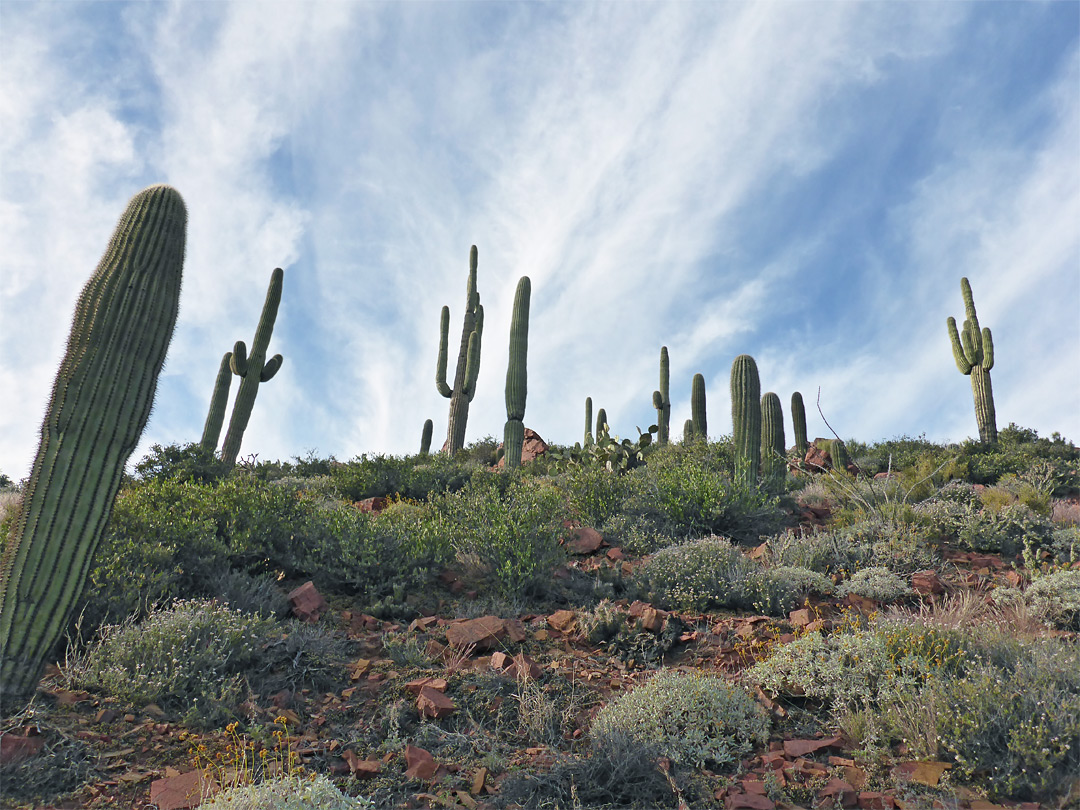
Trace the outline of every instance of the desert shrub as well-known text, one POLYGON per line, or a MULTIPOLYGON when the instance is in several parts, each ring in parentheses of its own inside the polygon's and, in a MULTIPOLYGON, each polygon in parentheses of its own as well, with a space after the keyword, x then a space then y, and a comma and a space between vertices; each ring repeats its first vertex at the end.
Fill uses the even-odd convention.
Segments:
POLYGON ((261 648, 274 626, 272 622, 212 602, 180 600, 169 609, 155 609, 139 624, 129 621, 103 628, 99 640, 71 658, 65 668, 65 679, 75 687, 99 689, 136 706, 155 703, 168 712, 185 716, 185 722, 208 726, 233 715, 248 693, 243 673, 258 663, 261 648))
POLYGON ((384 497, 401 491, 411 465, 400 457, 364 454, 348 462, 333 467, 330 474, 336 488, 343 497, 351 501, 357 501, 372 497, 384 497))
POLYGON ((153 445, 149 453, 134 465, 135 478, 142 481, 159 481, 172 480, 197 483, 214 483, 226 477, 230 471, 216 456, 213 450, 203 448, 199 443, 191 443, 184 445, 153 445))
POLYGON ((560 478, 559 484, 566 493, 567 505, 573 518, 580 521, 585 525, 599 528, 606 520, 619 513, 628 490, 627 477, 617 474, 602 467, 591 465, 571 465, 560 478))
POLYGON ((886 441, 874 443, 861 452, 855 452, 854 455, 866 455, 874 458, 881 470, 889 467, 891 458, 891 470, 898 471, 909 468, 915 465, 918 459, 932 453, 941 453, 941 447, 931 442, 923 434, 917 437, 901 436, 886 441))
POLYGON ((283 776, 252 785, 230 787, 198 805, 205 810, 361 810, 375 806, 369 800, 362 798, 352 798, 344 794, 324 776, 283 776))
POLYGON ((724 769, 730 768, 768 738, 770 725, 767 713, 746 692, 722 679, 698 673, 662 671, 649 678, 647 682, 606 705, 597 716, 590 733, 593 739, 603 739, 606 735, 621 733, 645 746, 655 746, 659 753, 677 763, 697 768, 707 766, 724 769))
POLYGON ((559 542, 564 532, 562 524, 567 515, 563 498, 557 488, 547 479, 525 479, 514 473, 495 473, 481 472, 474 475, 462 491, 432 501, 436 518, 431 524, 432 529, 464 562, 473 564, 490 576, 497 591, 505 597, 544 592, 550 581, 551 571, 565 558, 559 542))
POLYGON ((1048 625, 1064 630, 1080 631, 1080 570, 1060 570, 1037 578, 1025 592, 1024 597, 1034 614, 1048 625))
POLYGON ((706 537, 662 549, 645 561, 635 573, 635 582, 653 603, 665 609, 702 610, 709 608, 745 609, 776 615, 785 614, 796 602, 796 590, 788 580, 771 572, 750 559, 728 540, 721 537, 706 537))
POLYGON ((296 692, 306 688, 316 693, 325 692, 340 687, 346 676, 346 666, 355 650, 355 644, 318 624, 313 625, 293 619, 279 625, 264 637, 259 658, 245 669, 245 675, 252 689, 260 695, 271 695, 284 690, 296 692))
POLYGON ((855 594, 884 603, 895 601, 913 592, 906 582, 898 576, 887 569, 882 567, 870 567, 858 571, 836 588, 836 596, 843 597, 849 594, 855 594))
MULTIPOLYGON (((625 733, 614 732, 593 736, 586 756, 560 758, 548 773, 539 775, 511 774, 501 783, 496 806, 539 810, 543 808, 580 807, 616 810, 651 810, 655 808, 676 808, 679 799, 670 776, 658 766, 659 746, 643 744, 640 740, 625 733)), ((679 787, 684 796, 687 792, 685 784, 679 787)), ((681 782, 680 774, 674 778, 681 782)))
POLYGON ((212 596, 221 602, 245 613, 258 614, 272 618, 282 618, 290 611, 290 604, 287 596, 278 586, 273 576, 267 575, 254 576, 245 571, 226 568, 210 574, 207 579, 207 589, 212 596))
POLYGON ((770 569, 770 574, 780 580, 786 582, 792 591, 801 599, 813 593, 824 595, 831 595, 834 591, 834 585, 830 578, 820 573, 798 566, 778 566, 770 569))
POLYGON ((941 693, 937 727, 941 748, 955 759, 959 773, 967 778, 986 783, 993 793, 1017 799, 1046 800, 1071 785, 1080 769, 1080 655, 1074 645, 1043 642, 1028 649, 1010 669, 987 663, 974 667, 962 677, 941 682, 937 686, 941 693))
POLYGON ((76 793, 85 785, 106 778, 100 767, 98 753, 83 740, 39 722, 38 729, 44 739, 44 749, 39 755, 0 763, 0 799, 9 807, 44 807, 59 806, 63 797, 76 793))
POLYGON ((766 540, 767 559, 774 565, 800 567, 826 574, 842 571, 854 572, 863 568, 883 567, 902 575, 934 565, 938 557, 929 544, 927 533, 913 522, 871 517, 849 526, 802 534, 787 532, 775 535, 766 540))
POLYGON ((1054 526, 1048 517, 1041 516, 1020 503, 1010 503, 995 511, 987 507, 971 516, 958 532, 957 539, 962 546, 978 551, 998 552, 1005 556, 1016 555, 1027 543, 1041 548, 1052 541, 1054 526))

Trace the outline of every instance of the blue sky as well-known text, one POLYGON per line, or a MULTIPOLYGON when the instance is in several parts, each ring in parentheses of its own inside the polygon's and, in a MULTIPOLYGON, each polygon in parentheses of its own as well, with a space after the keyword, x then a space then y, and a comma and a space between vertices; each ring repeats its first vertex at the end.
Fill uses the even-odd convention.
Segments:
POLYGON ((451 345, 459 338, 470 244, 479 246, 478 286, 486 316, 480 374, 466 439, 502 434, 510 310, 518 278, 532 279, 527 426, 561 444, 581 439, 585 396, 606 409, 615 433, 632 436, 652 422, 660 346, 670 349, 673 431, 689 416, 690 378, 705 375, 711 435, 730 433, 729 371, 738 353, 756 357, 765 391, 804 393, 811 435, 827 435, 814 400, 841 435, 871 441, 907 435, 954 441, 977 435, 970 385, 954 366, 944 320, 963 316, 959 278, 970 277, 981 322, 993 330, 997 358, 992 375, 999 420, 1080 439, 1080 5, 1074 2, 473 3, 241 2, 4 2, 0 6, 0 470, 17 479, 27 475, 77 295, 93 269, 128 198, 146 184, 171 182, 188 202, 189 229, 180 318, 142 445, 199 440, 220 356, 239 338, 251 342, 272 268, 285 267, 285 289, 270 351, 284 354, 284 367, 259 393, 242 451, 264 458, 416 452, 424 419, 433 418, 437 445, 445 435, 448 406, 433 384, 440 308, 451 309, 451 345))

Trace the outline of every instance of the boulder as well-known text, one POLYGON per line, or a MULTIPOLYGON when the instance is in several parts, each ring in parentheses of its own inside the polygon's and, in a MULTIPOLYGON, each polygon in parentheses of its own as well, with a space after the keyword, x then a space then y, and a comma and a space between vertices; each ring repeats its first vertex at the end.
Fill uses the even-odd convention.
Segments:
POLYGON ((316 623, 323 612, 328 608, 328 604, 316 588, 311 580, 291 591, 288 596, 294 614, 303 621, 310 623, 316 623))
POLYGON ((508 621, 495 616, 485 616, 475 619, 456 622, 449 625, 446 630, 448 644, 463 650, 472 645, 477 652, 490 649, 498 644, 508 633, 508 621))
MULTIPOLYGON (((521 462, 524 464, 547 452, 548 446, 540 436, 536 432, 531 429, 526 427, 524 430, 524 438, 521 462)), ((495 467, 500 468, 504 467, 505 461, 501 456, 495 467)), ((500 442, 499 448, 504 447, 500 442)))

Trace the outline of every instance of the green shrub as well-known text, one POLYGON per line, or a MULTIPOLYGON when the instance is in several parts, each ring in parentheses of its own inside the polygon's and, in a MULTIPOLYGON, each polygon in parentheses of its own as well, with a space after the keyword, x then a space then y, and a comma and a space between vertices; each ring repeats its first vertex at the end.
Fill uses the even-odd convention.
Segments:
POLYGON ((1020 503, 1011 503, 996 510, 984 509, 972 515, 959 531, 957 537, 959 543, 966 548, 978 551, 998 552, 1005 556, 1012 556, 1020 552, 1027 543, 1041 548, 1052 542, 1054 527, 1048 517, 1041 516, 1020 503))
POLYGON ((1047 625, 1063 630, 1080 631, 1080 570, 1059 570, 1036 579, 1027 590, 1024 596, 1034 614, 1047 625))
POLYGON ((365 798, 351 798, 344 794, 324 776, 318 775, 311 778, 299 776, 282 776, 254 785, 231 787, 202 802, 199 806, 205 810, 361 810, 375 806, 365 798))
POLYGON ((834 591, 834 585, 830 578, 820 573, 798 566, 778 566, 770 569, 770 574, 780 580, 786 582, 791 590, 801 599, 813 593, 824 595, 832 595, 834 591))
POLYGON ((1043 643, 1027 651, 1014 668, 1003 668, 987 663, 972 669, 962 677, 942 682, 938 729, 941 747, 955 759, 960 775, 987 784, 993 793, 1015 799, 1047 800, 1072 785, 1080 771, 1080 655, 1074 645, 1043 643))
POLYGON ((763 568, 745 555, 727 539, 719 537, 707 537, 661 549, 644 562, 635 573, 635 582, 653 603, 664 609, 693 610, 697 611, 713 608, 745 609, 782 616, 796 603, 796 589, 789 580, 763 568))
POLYGON ((590 465, 571 465, 565 473, 560 476, 559 485, 566 493, 567 505, 574 519, 581 521, 583 525, 598 528, 608 519, 618 514, 629 489, 627 477, 617 474, 602 467, 590 465))
POLYGON ((820 530, 804 534, 789 532, 774 535, 766 540, 767 559, 775 566, 796 566, 826 574, 844 571, 851 573, 864 568, 883 567, 901 575, 934 566, 939 558, 928 542, 928 532, 911 522, 871 517, 852 525, 835 529, 820 530))
POLYGON ((157 444, 153 445, 150 452, 133 466, 136 479, 143 481, 159 481, 172 480, 197 483, 211 483, 219 481, 229 474, 229 469, 217 458, 212 450, 204 448, 197 442, 184 445, 170 445, 163 447, 157 444))
POLYGON ((837 588, 836 595, 841 598, 851 594, 855 594, 884 603, 891 602, 911 594, 912 590, 904 580, 886 568, 880 567, 871 567, 859 570, 837 588))
POLYGON ((562 523, 568 517, 563 497, 557 488, 547 479, 528 479, 514 473, 477 472, 461 492, 446 495, 432 502, 434 513, 430 528, 442 543, 453 548, 460 560, 473 563, 490 576, 498 592, 505 597, 544 593, 550 585, 552 571, 565 557, 559 542, 565 532, 562 523))
POLYGON ((152 702, 174 715, 184 715, 187 723, 209 726, 233 716, 248 693, 243 673, 259 661, 262 646, 275 626, 270 621, 234 610, 215 602, 177 601, 171 608, 152 610, 140 624, 128 622, 103 628, 99 639, 70 661, 64 675, 76 687, 98 689, 139 707, 152 702))
POLYGON ((722 679, 702 674, 662 671, 650 677, 647 682, 606 705, 597 716, 590 733, 594 739, 602 739, 608 734, 621 733, 645 746, 655 746, 659 753, 677 763, 692 767, 730 768, 767 739, 770 726, 767 714, 746 692, 722 679))

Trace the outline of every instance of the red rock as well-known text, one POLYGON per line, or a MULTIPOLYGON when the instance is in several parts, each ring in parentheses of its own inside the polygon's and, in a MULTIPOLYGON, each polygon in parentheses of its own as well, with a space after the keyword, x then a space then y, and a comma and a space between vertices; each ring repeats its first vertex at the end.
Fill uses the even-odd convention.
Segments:
POLYGON ((818 794, 819 799, 834 800, 830 801, 819 802, 819 804, 829 805, 833 805, 838 798, 842 807, 853 807, 857 804, 858 796, 856 789, 849 783, 843 780, 836 778, 832 778, 818 794))
POLYGON ((404 774, 412 779, 429 780, 434 776, 438 767, 429 751, 409 745, 407 745, 405 753, 407 769, 404 774))
POLYGON ((288 596, 292 605, 293 613, 302 620, 309 623, 316 623, 323 612, 328 608, 328 604, 316 588, 311 580, 291 591, 288 596))
POLYGON ((576 616, 573 611, 567 610, 559 610, 549 616, 547 620, 549 626, 563 633, 569 632, 576 623, 576 616))
MULTIPOLYGON (((531 461, 547 452, 548 446, 540 436, 527 426, 524 430, 524 440, 522 450, 521 464, 525 464, 531 461)), ((505 465, 505 459, 501 457, 495 467, 500 468, 505 465)))
POLYGON ((452 714, 457 710, 453 700, 443 693, 429 686, 422 686, 417 701, 417 708, 421 715, 437 719, 441 719, 452 714))
POLYGON ((377 513, 388 507, 390 503, 388 498, 380 496, 376 496, 360 500, 353 505, 362 512, 373 513, 377 513))
POLYGON ((945 589, 936 572, 932 570, 926 570, 913 573, 911 577, 911 584, 913 589, 921 594, 927 595, 944 593, 945 589))
POLYGON ((1024 581, 1024 577, 1022 573, 1014 569, 1010 569, 1005 572, 1005 577, 1009 584, 1017 588, 1021 587, 1024 581))
POLYGON ((733 793, 729 792, 725 798, 725 806, 727 810, 772 810, 776 807, 775 803, 766 796, 754 793, 733 793))
POLYGON ((447 682, 444 678, 424 677, 406 683, 404 687, 408 693, 419 696, 424 687, 429 687, 439 692, 445 693, 448 686, 447 682))
POLYGON ((905 779, 933 787, 937 786, 944 771, 952 768, 952 763, 930 761, 910 761, 897 764, 892 770, 893 777, 905 779))
POLYGON ((623 560, 625 556, 620 547, 610 547, 606 553, 606 555, 610 560, 614 561, 618 561, 623 560))
POLYGON ((894 479, 898 478, 898 474, 895 472, 880 472, 875 474, 874 478, 878 480, 890 479, 894 479))
POLYGON ((20 762, 38 755, 44 746, 44 737, 37 735, 22 735, 7 733, 0 737, 0 764, 7 764, 20 762))
POLYGON ((838 744, 841 738, 837 736, 832 738, 822 739, 801 739, 785 740, 783 743, 783 750, 786 756, 791 757, 802 757, 824 748, 835 746, 838 744))
POLYGON ((857 807, 861 810, 890 810, 895 807, 895 800, 890 796, 883 793, 870 791, 863 791, 858 793, 857 800, 857 807))
POLYGON ((514 619, 507 622, 507 637, 510 642, 515 643, 519 643, 523 642, 529 638, 529 634, 522 623, 519 619, 514 619))
POLYGON ((804 627, 810 624, 811 620, 810 610, 807 608, 796 610, 794 610, 789 613, 789 622, 795 627, 804 627))
POLYGON ((351 769, 353 774, 360 779, 368 779, 373 778, 380 773, 382 764, 380 760, 361 760, 356 763, 355 768, 351 769))
POLYGON ((149 800, 161 810, 186 810, 197 807, 202 803, 204 792, 210 794, 216 793, 219 788, 212 779, 208 780, 201 771, 192 771, 176 776, 154 780, 151 785, 149 800))
POLYGON ((640 618, 642 628, 651 632, 660 632, 663 628, 668 614, 664 611, 653 608, 649 606, 642 611, 640 618))
POLYGON ((828 451, 822 448, 817 446, 818 441, 824 443, 828 440, 820 439, 815 439, 815 443, 810 445, 804 458, 804 462, 807 466, 821 470, 827 470, 832 468, 832 460, 828 451))
POLYGON ((447 627, 447 640, 450 645, 462 649, 474 646, 475 651, 481 651, 490 649, 498 644, 508 633, 506 620, 493 616, 485 616, 480 618, 453 623, 447 627))
POLYGON ((572 530, 570 539, 567 543, 567 546, 572 553, 581 555, 590 554, 599 549, 603 543, 603 537, 597 530, 587 527, 580 527, 572 530))

